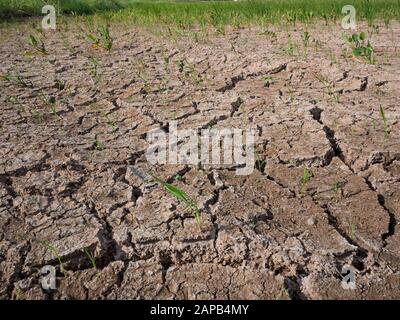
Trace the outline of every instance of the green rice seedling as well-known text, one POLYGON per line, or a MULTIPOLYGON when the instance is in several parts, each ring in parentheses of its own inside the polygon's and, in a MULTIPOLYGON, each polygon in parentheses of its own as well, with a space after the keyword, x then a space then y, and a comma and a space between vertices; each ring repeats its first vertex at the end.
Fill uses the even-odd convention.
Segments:
POLYGON ((387 118, 386 118, 384 109, 382 105, 380 105, 380 114, 383 124, 385 134, 386 138, 388 136, 390 132, 388 123, 387 118))
POLYGON ((39 96, 42 101, 46 106, 50 106, 52 114, 55 116, 60 117, 56 109, 56 101, 54 97, 52 97, 48 98, 41 90, 39 96))
POLYGON ((266 163, 265 159, 262 159, 260 156, 259 152, 256 150, 254 151, 255 157, 255 169, 262 173, 266 172, 265 171, 266 163))
POLYGON ((322 48, 322 44, 320 40, 319 39, 315 39, 314 42, 315 53, 316 51, 317 53, 319 49, 320 50, 322 48))
POLYGON ((342 190, 343 184, 344 183, 339 182, 335 182, 333 186, 333 192, 334 190, 335 194, 337 194, 339 198, 341 198, 343 194, 343 188, 342 190))
POLYGON ((337 193, 339 192, 341 187, 339 182, 335 182, 334 187, 333 185, 333 190, 336 194, 337 193))
POLYGON ((323 85, 325 89, 327 94, 333 98, 335 102, 337 102, 339 101, 339 97, 337 93, 335 93, 332 85, 326 78, 321 75, 317 74, 314 74, 314 77, 323 85))
POLYGON ((30 34, 27 41, 30 46, 37 52, 41 53, 42 54, 46 54, 47 52, 45 48, 44 42, 41 40, 36 38, 34 35, 30 34))
POLYGON ((32 84, 28 83, 20 73, 20 72, 16 70, 14 73, 8 72, 4 75, 2 77, 4 81, 11 83, 16 84, 22 87, 32 87, 32 84))
POLYGON ((97 136, 94 143, 94 146, 95 150, 99 151, 103 151, 105 148, 105 144, 99 140, 98 140, 97 136))
POLYGON ((271 76, 263 76, 262 79, 264 84, 264 88, 265 87, 269 88, 272 83, 273 85, 273 80, 271 76))
POLYGON ((182 176, 180 174, 176 174, 174 178, 175 181, 182 181, 182 176))
POLYGON ((224 25, 220 24, 219 23, 216 27, 216 33, 220 35, 225 35, 225 29, 224 25))
POLYGON ((24 299, 22 291, 19 287, 15 287, 14 291, 13 292, 15 299, 16 300, 24 300, 24 299))
POLYGON ((276 41, 277 39, 277 34, 275 32, 267 30, 265 30, 261 32, 260 31, 259 35, 264 35, 268 36, 273 40, 271 41, 276 41))
MULTIPOLYGON (((59 14, 83 15, 87 16, 92 15, 109 20, 120 21, 130 20, 137 24, 148 26, 159 25, 169 25, 173 28, 176 26, 183 30, 195 25, 213 24, 234 25, 261 21, 265 23, 275 23, 283 20, 289 24, 293 24, 298 21, 309 23, 311 19, 320 18, 325 19, 326 23, 342 17, 340 9, 345 3, 341 0, 333 0, 321 2, 320 0, 279 0, 257 1, 167 1, 95 0, 63 0, 57 7, 59 14)), ((396 0, 382 0, 376 1, 352 0, 351 2, 357 9, 357 18, 369 21, 383 17, 398 19, 400 9, 396 0)), ((39 15, 44 2, 51 3, 51 1, 31 0, 7 1, 0 1, 0 18, 19 17, 27 15, 39 15)))
POLYGON ((303 35, 302 36, 302 41, 303 43, 305 56, 307 56, 309 44, 310 42, 310 36, 308 31, 304 31, 303 35))
POLYGON ((58 89, 59 91, 64 90, 66 83, 66 81, 63 81, 59 79, 55 79, 54 82, 54 87, 58 89))
POLYGON ((303 195, 306 186, 309 181, 311 176, 310 173, 309 169, 306 167, 304 167, 302 179, 301 177, 301 192, 303 195))
POLYGON ((350 222, 347 222, 348 227, 348 231, 351 239, 354 241, 356 241, 356 235, 357 227, 353 222, 349 221, 350 222))
POLYGON ((25 110, 24 106, 22 104, 17 97, 12 96, 8 98, 8 101, 15 105, 17 105, 20 112, 24 112, 25 110))
POLYGON ((48 250, 49 250, 58 261, 60 268, 60 272, 64 274, 65 277, 67 277, 67 273, 58 251, 57 248, 56 248, 46 240, 37 240, 37 242, 44 246, 48 250))
POLYGON ((87 59, 89 59, 90 67, 90 73, 94 83, 96 84, 98 83, 100 79, 100 75, 98 71, 99 63, 99 61, 94 57, 92 56, 87 59))
POLYGON ((298 48, 298 47, 293 41, 290 34, 288 34, 287 45, 287 46, 284 50, 288 55, 293 56, 294 56, 296 52, 295 52, 298 48))
POLYGON ((31 112, 31 113, 35 119, 35 121, 37 124, 41 124, 43 121, 44 116, 43 113, 35 108, 34 108, 30 110, 31 112))
POLYGON ((97 30, 95 34, 87 34, 87 39, 92 42, 92 47, 96 49, 99 45, 108 51, 111 51, 113 45, 113 41, 110 35, 110 31, 108 26, 100 26, 97 30))
POLYGON ((155 175, 149 172, 148 174, 151 176, 153 180, 163 187, 165 191, 175 198, 180 202, 184 204, 186 208, 190 209, 194 216, 197 224, 200 225, 201 223, 200 212, 195 202, 182 190, 175 186, 164 181, 155 175))
POLYGON ((352 52, 353 56, 357 58, 360 57, 364 58, 368 63, 373 64, 375 63, 375 57, 374 50, 370 42, 371 41, 366 41, 366 37, 364 32, 360 32, 362 33, 356 33, 352 34, 352 36, 346 38, 347 41, 352 48, 352 52))
POLYGON ((93 269, 96 270, 97 276, 101 275, 100 274, 100 272, 97 267, 96 259, 92 253, 86 248, 83 249, 83 250, 85 254, 89 260, 91 264, 93 269))
POLYGON ((388 28, 390 24, 390 19, 386 14, 384 17, 384 24, 386 29, 388 29, 388 28))
POLYGON ((195 31, 194 31, 190 33, 192 38, 195 43, 199 43, 199 37, 197 32, 195 31))

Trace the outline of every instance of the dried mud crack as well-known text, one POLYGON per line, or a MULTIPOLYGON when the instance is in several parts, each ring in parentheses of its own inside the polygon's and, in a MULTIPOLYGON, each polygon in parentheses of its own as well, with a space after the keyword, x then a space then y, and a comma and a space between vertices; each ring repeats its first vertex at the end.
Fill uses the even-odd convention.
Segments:
POLYGON ((306 50, 301 39, 306 26, 272 27, 273 39, 256 28, 226 29, 224 35, 209 30, 208 37, 197 41, 185 35, 180 38, 160 36, 140 28, 112 25, 113 48, 110 52, 90 45, 82 35, 81 27, 62 34, 46 33, 47 55, 29 55, 24 32, 30 27, 20 24, 20 30, 5 27, 0 44, 0 75, 18 72, 20 81, 0 80, 0 101, 2 117, 0 134, 0 299, 393 299, 400 298, 400 193, 399 50, 400 24, 379 25, 379 35, 360 21, 362 28, 368 29, 371 43, 378 43, 375 65, 349 56, 340 25, 307 26, 311 44, 306 50), (171 121, 177 121, 179 129, 255 129, 255 170, 247 176, 235 175, 236 166, 151 165, 146 158, 146 134, 155 128, 169 134, 171 121), (201 225, 197 224, 191 211, 154 182, 145 179, 137 173, 151 172, 184 191, 194 200, 201 213, 201 225), (57 290, 45 290, 40 286, 41 267, 53 265, 57 271, 57 290), (356 272, 356 290, 342 289, 342 266, 352 266, 356 272), (296 43, 294 52, 287 49, 288 43, 296 43), (16 45, 10 46, 6 39, 13 39, 16 45), (386 124, 379 111, 384 108, 386 124))

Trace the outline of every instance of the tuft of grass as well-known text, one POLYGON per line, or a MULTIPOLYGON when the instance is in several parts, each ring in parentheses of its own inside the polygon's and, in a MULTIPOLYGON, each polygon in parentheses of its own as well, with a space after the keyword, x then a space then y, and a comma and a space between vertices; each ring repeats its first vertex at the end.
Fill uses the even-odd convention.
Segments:
POLYGON ((352 53, 354 57, 363 57, 368 63, 373 64, 375 63, 375 57, 374 50, 369 40, 367 42, 366 37, 366 36, 364 32, 360 32, 362 33, 355 33, 351 36, 346 39, 349 44, 352 48, 352 53))
POLYGON ((92 253, 86 248, 83 249, 83 250, 85 254, 88 258, 94 270, 96 270, 97 274, 98 277, 100 274, 100 272, 97 267, 96 259, 92 253))
POLYGON ((302 36, 302 40, 304 48, 304 53, 307 58, 309 43, 310 45, 310 36, 308 31, 304 31, 302 36))
POLYGON ((100 26, 97 30, 95 34, 88 34, 87 37, 92 43, 92 47, 96 49, 99 45, 108 51, 111 51, 113 45, 113 41, 110 35, 110 31, 108 26, 100 26))
POLYGON ((31 113, 35 119, 35 121, 37 124, 41 124, 42 123, 44 118, 44 114, 40 111, 35 108, 34 108, 30 110, 31 113))
POLYGON ((301 180, 301 192, 303 195, 304 191, 304 190, 311 177, 309 169, 306 167, 304 167, 303 174, 301 180))
POLYGON ((387 137, 388 137, 390 130, 389 132, 389 127, 387 119, 385 115, 385 113, 384 109, 382 105, 380 105, 380 114, 383 124, 385 135, 387 137))
POLYGON ((99 151, 103 151, 105 148, 105 144, 99 140, 98 140, 97 136, 94 143, 94 146, 95 150, 99 151))
POLYGON ((104 117, 111 130, 111 134, 112 133, 114 134, 118 129, 114 121, 110 118, 108 114, 104 114, 104 117))
POLYGON ((44 43, 42 40, 36 38, 34 35, 30 34, 27 40, 28 45, 30 45, 35 51, 40 53, 43 54, 47 54, 44 43))
POLYGON ((271 76, 263 76, 262 78, 264 85, 264 87, 268 87, 266 88, 270 87, 271 84, 273 84, 273 80, 271 76))
POLYGON ((19 97, 11 96, 8 99, 8 101, 14 105, 16 105, 18 108, 20 112, 24 112, 25 110, 24 106, 23 105, 18 98, 19 97))
POLYGON ((16 84, 22 87, 32 87, 32 85, 26 81, 19 71, 15 70, 15 72, 10 72, 10 71, 3 75, 2 77, 4 81, 14 84, 16 84))
POLYGON ((13 294, 14 293, 15 300, 24 300, 23 294, 21 289, 19 287, 15 287, 13 294))
POLYGON ((356 241, 356 235, 357 227, 354 223, 350 222, 348 224, 349 229, 350 237, 353 241, 356 241))
MULTIPOLYGON (((110 21, 131 21, 136 24, 150 26, 163 25, 182 30, 195 26, 211 25, 222 30, 224 26, 229 25, 236 27, 252 23, 264 24, 269 23, 279 23, 283 21, 293 24, 297 22, 310 22, 315 19, 324 19, 326 23, 342 18, 341 8, 347 3, 343 0, 332 0, 328 1, 314 0, 277 0, 227 1, 190 1, 114 0, 24 0, 16 1, 0 0, 0 20, 7 20, 23 16, 40 16, 43 4, 51 4, 56 5, 59 15, 85 15, 94 14, 110 21)), ((357 8, 357 19, 371 21, 378 19, 383 19, 387 21, 400 18, 400 8, 397 0, 376 0, 372 1, 360 0, 352 0, 351 4, 357 8)))
POLYGON ((190 209, 194 216, 197 224, 200 225, 201 221, 200 212, 196 204, 193 199, 190 198, 184 191, 173 185, 168 183, 155 175, 149 172, 148 173, 152 178, 155 182, 157 182, 160 186, 164 188, 165 191, 180 202, 184 204, 186 208, 190 209))
POLYGON ((65 277, 69 276, 68 275, 62 261, 58 251, 51 243, 46 240, 37 240, 37 242, 43 245, 48 250, 51 252, 52 252, 53 256, 58 260, 60 268, 60 272, 64 274, 65 277))
POLYGON ((99 61, 94 57, 92 56, 88 58, 90 66, 90 73, 94 83, 96 84, 98 83, 100 79, 100 74, 98 73, 99 61))
POLYGON ((257 151, 255 151, 255 159, 256 157, 255 165, 255 169, 262 173, 266 172, 265 171, 266 163, 265 159, 262 159, 257 151))
POLYGON ((335 93, 333 86, 329 81, 329 80, 322 76, 323 75, 314 74, 314 77, 323 85, 325 89, 327 94, 332 97, 335 102, 337 102, 339 101, 339 97, 337 93, 335 93))
POLYGON ((174 178, 174 180, 178 181, 182 181, 182 176, 180 174, 176 174, 174 178))

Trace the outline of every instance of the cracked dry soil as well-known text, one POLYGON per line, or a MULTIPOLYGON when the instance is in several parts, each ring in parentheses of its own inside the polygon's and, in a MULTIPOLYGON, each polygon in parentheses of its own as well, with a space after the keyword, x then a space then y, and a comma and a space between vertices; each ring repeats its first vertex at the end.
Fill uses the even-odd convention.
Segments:
POLYGON ((227 30, 225 35, 210 33, 208 38, 197 43, 188 37, 159 36, 135 27, 110 26, 115 45, 110 53, 90 47, 81 29, 48 33, 44 41, 49 55, 25 56, 27 30, 23 27, 2 30, 0 71, 18 70, 29 86, 1 80, 0 99, 2 120, 0 130, 0 296, 4 299, 323 299, 382 299, 400 298, 400 235, 397 224, 400 220, 399 56, 400 24, 392 23, 370 36, 376 52, 377 64, 369 65, 350 57, 339 26, 317 24, 308 28, 312 40, 305 55, 301 40, 304 27, 288 27, 292 42, 299 44, 295 55, 287 54, 288 34, 283 28, 271 27, 278 37, 261 34, 257 28, 227 30), (147 147, 145 136, 149 130, 166 125, 170 119, 177 119, 179 128, 254 128, 257 132, 257 153, 266 167, 247 176, 236 176, 233 168, 207 168, 165 165, 149 168, 144 153, 147 147), (201 208, 202 223, 200 229, 189 212, 160 188, 145 183, 134 174, 134 167, 144 170, 150 169, 187 192, 201 208), (57 290, 45 291, 40 286, 40 270, 45 264, 57 267, 57 290), (356 290, 343 290, 340 272, 343 265, 352 265, 356 270, 356 290), (380 104, 384 107, 390 130, 386 135, 378 112, 380 104), (311 178, 304 187, 300 182, 305 167, 309 168, 311 178), (55 101, 56 114, 41 98, 43 94, 55 101), (83 249, 91 251, 97 260, 96 271, 83 249), (269 87, 264 86, 263 75, 273 78, 269 87), (99 63, 95 69, 89 58, 94 56, 99 63), (62 262, 67 274, 61 273, 58 257, 62 262), (323 85, 317 77, 324 77, 330 86, 323 85), (53 250, 37 240, 49 242, 53 250), (183 178, 173 181, 177 173, 183 178))

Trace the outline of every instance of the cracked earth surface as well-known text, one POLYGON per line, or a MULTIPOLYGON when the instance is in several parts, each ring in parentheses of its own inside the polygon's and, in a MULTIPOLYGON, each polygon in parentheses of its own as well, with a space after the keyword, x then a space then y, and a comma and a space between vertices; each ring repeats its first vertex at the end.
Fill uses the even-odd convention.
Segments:
POLYGON ((288 33, 283 28, 271 27, 278 37, 261 34, 258 28, 227 30, 225 35, 211 34, 197 43, 189 37, 160 36, 134 27, 111 26, 114 43, 111 53, 91 48, 80 29, 46 34, 45 42, 49 55, 25 56, 27 31, 22 25, 13 30, 2 30, 0 70, 2 74, 16 67, 28 83, 27 87, 1 80, 0 99, 2 120, 0 130, 0 296, 4 299, 289 299, 363 299, 400 298, 400 140, 399 107, 400 25, 394 22, 387 28, 383 25, 371 37, 379 63, 369 65, 348 56, 340 27, 319 25, 309 27, 311 42, 306 56, 301 41, 304 27, 289 27, 292 41, 300 46, 296 55, 287 54, 288 33), (178 120, 178 128, 254 128, 257 133, 256 149, 259 159, 265 159, 265 167, 247 176, 236 176, 234 168, 200 168, 181 165, 149 166, 144 155, 148 145, 144 137, 149 130, 166 125, 172 119, 178 120), (198 203, 203 222, 199 227, 190 213, 160 188, 139 178, 134 168, 152 171, 186 191, 198 203), (57 289, 51 292, 40 289, 40 270, 45 264, 57 267, 57 289), (356 270, 356 290, 343 290, 340 271, 343 265, 352 265, 356 270), (379 105, 383 105, 391 132, 385 134, 379 112, 379 105), (41 93, 51 96, 55 103, 57 116, 41 98, 41 93), (304 167, 309 167, 311 178, 305 186, 300 185, 304 167), (98 271, 94 268, 85 254, 84 249, 94 253, 98 271), (91 55, 99 61, 96 78, 90 61, 91 55), (263 75, 273 78, 269 87, 264 86, 263 75), (62 260, 66 273, 61 273, 58 257, 62 260), (323 85, 317 77, 324 77, 330 86, 323 85), (63 89, 57 84, 56 79, 66 83, 63 89), (100 151, 95 141, 104 143, 100 151), (43 244, 46 240, 55 250, 43 244))

